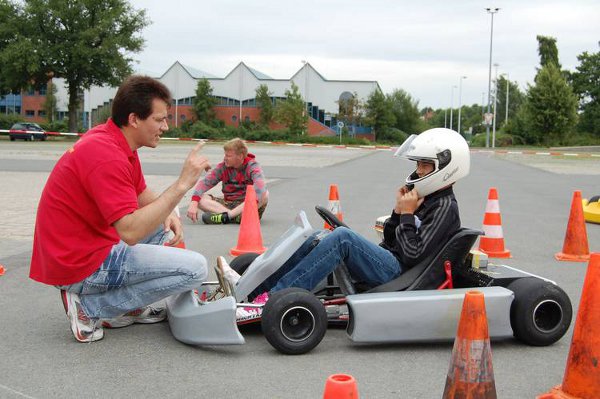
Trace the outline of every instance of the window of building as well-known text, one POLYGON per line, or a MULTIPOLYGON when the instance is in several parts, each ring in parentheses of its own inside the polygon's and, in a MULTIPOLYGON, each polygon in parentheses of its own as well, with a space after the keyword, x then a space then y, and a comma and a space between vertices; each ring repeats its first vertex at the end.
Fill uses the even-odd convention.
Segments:
POLYGON ((44 110, 38 110, 38 116, 41 117, 46 117, 46 111, 44 110))
POLYGON ((39 91, 39 95, 44 95, 44 97, 47 93, 47 84, 40 87, 39 91))
POLYGON ((168 114, 168 119, 171 120, 173 119, 173 115, 172 114, 168 114))
POLYGON ((244 120, 247 124, 248 123, 251 121, 250 116, 245 116, 244 120))
POLYGON ((27 95, 31 96, 35 95, 35 90, 31 87, 29 87, 27 91, 27 95))
POLYGON ((182 114, 181 116, 180 114, 180 119, 183 121, 187 120, 186 119, 186 115, 182 114))
POLYGON ((231 119, 233 123, 237 122, 237 117, 236 115, 232 115, 231 119))
POLYGON ((25 110, 25 116, 28 117, 35 117, 35 111, 33 110, 25 110))

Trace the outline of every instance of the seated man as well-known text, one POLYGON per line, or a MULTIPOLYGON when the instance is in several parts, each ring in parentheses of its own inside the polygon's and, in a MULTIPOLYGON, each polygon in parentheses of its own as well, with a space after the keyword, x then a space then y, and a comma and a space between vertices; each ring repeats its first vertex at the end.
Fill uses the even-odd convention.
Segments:
MULTIPOLYGON (((458 207, 452 188, 453 183, 467 175, 470 167, 470 155, 467 143, 457 132, 442 128, 436 128, 408 138, 394 155, 416 161, 416 170, 406 178, 406 185, 399 188, 396 193, 395 205, 390 218, 385 223, 383 241, 378 245, 347 228, 340 227, 324 237, 314 248, 304 245, 282 267, 255 290, 249 298, 257 297, 261 302, 266 302, 266 295, 256 295, 266 292, 271 293, 290 287, 298 287, 311 290, 340 264, 344 262, 353 280, 376 286, 391 281, 407 270, 416 265, 430 254, 440 250, 461 225, 458 207)), ((220 256, 218 263, 224 276, 234 285, 239 277, 220 256)), ((245 311, 261 312, 261 308, 249 308, 245 311)))
POLYGON ((268 194, 262 169, 253 154, 249 153, 246 145, 240 138, 235 138, 224 144, 224 160, 211 170, 197 183, 186 215, 194 222, 198 222, 198 210, 203 210, 202 221, 206 224, 217 224, 240 223, 245 199, 247 185, 253 185, 258 203, 258 213, 261 218, 268 201, 268 194), (223 198, 203 194, 222 181, 223 198))
POLYGON ((113 99, 112 116, 106 123, 92 128, 58 160, 45 185, 38 207, 29 278, 58 288, 75 339, 80 342, 91 342, 103 339, 105 328, 123 327, 135 323, 154 323, 165 319, 167 310, 151 305, 171 295, 199 287, 208 275, 206 261, 202 254, 174 247, 183 239, 182 224, 174 209, 204 171, 210 168, 207 158, 198 155, 200 143, 190 152, 176 181, 159 196, 146 186, 137 150, 142 147, 156 147, 162 134, 168 129, 167 118, 172 96, 166 86, 152 78, 134 75, 123 82, 113 99))

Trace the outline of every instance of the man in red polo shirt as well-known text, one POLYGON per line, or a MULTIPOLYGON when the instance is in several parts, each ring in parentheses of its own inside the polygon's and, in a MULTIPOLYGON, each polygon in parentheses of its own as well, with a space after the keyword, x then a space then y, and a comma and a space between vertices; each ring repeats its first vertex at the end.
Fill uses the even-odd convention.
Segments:
POLYGON ((156 147, 163 132, 168 130, 167 119, 171 98, 169 91, 162 83, 146 76, 132 76, 121 85, 113 101, 112 116, 107 122, 90 130, 61 157, 50 174, 40 200, 37 214, 30 271, 30 278, 59 288, 73 335, 79 342, 92 342, 103 338, 103 327, 121 327, 135 323, 151 323, 165 320, 166 310, 151 305, 170 295, 199 286, 208 274, 206 260, 201 254, 173 247, 183 239, 182 223, 173 211, 187 191, 192 188, 202 173, 210 168, 207 158, 199 155, 200 143, 190 152, 176 181, 160 195, 153 193, 146 185, 137 151, 141 147, 156 147))

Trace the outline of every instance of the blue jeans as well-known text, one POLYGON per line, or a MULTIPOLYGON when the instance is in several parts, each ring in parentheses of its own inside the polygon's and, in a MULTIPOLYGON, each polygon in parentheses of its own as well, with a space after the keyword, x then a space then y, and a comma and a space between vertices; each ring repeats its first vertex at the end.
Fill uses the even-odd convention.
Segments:
POLYGON ((117 317, 135 309, 151 304, 174 294, 199 287, 208 275, 206 259, 200 254, 195 252, 173 247, 163 246, 170 233, 164 233, 162 224, 155 232, 136 245, 130 246, 122 241, 112 247, 111 251, 98 270, 82 281, 71 285, 58 287, 79 295, 83 309, 87 316, 93 319, 105 319, 117 317))
POLYGON ((311 290, 340 264, 344 263, 353 279, 374 286, 382 284, 395 278, 401 274, 402 270, 400 263, 392 253, 349 229, 342 227, 338 227, 331 233, 327 235, 312 249, 305 243, 284 266, 284 270, 277 272, 285 274, 269 287, 268 281, 260 287, 273 292, 290 287, 297 287, 311 290))

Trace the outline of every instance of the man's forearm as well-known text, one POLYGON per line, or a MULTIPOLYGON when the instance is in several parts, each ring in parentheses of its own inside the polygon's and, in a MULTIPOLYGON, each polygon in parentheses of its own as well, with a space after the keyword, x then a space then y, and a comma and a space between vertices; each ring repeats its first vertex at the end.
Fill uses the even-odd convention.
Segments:
POLYGON ((130 245, 134 245, 154 231, 167 217, 179 203, 188 190, 177 182, 167 188, 159 197, 150 191, 146 190, 138 197, 140 208, 118 220, 114 225, 121 239, 130 245))

